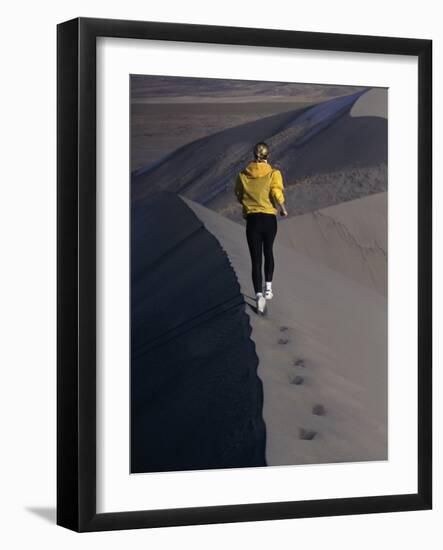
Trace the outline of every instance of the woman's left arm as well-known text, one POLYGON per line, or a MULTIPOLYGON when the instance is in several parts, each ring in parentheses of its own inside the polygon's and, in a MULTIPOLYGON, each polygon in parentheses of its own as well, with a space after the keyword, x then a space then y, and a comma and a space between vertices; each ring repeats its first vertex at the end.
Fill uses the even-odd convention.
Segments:
POLYGON ((283 217, 288 215, 285 205, 284 188, 282 175, 280 170, 275 170, 272 175, 271 186, 271 193, 273 197, 280 206, 280 212, 283 217))

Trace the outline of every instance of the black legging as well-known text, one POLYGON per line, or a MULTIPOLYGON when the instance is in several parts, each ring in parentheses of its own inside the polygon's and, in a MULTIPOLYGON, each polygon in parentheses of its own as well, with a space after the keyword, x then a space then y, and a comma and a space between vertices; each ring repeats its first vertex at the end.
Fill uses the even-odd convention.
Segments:
POLYGON ((259 213, 249 213, 246 218, 246 235, 252 263, 252 278, 255 292, 262 292, 262 257, 264 254, 264 273, 266 282, 271 282, 274 270, 273 243, 277 232, 277 220, 275 214, 259 213))

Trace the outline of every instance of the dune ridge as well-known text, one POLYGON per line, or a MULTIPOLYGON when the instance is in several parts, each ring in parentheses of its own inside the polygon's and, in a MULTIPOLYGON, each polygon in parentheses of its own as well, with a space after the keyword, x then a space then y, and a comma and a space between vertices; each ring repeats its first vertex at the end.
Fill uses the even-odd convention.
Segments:
MULTIPOLYGON (((266 426, 266 459, 268 466, 296 464, 314 464, 387 459, 387 308, 385 298, 378 293, 314 259, 299 253, 277 240, 275 247, 276 270, 274 278, 274 299, 270 301, 268 314, 263 317, 257 316, 254 310, 249 257, 243 226, 197 203, 182 197, 216 238, 228 255, 237 275, 242 292, 247 300, 253 339, 259 359, 258 374, 262 381, 264 394, 263 415, 266 426)), ((354 202, 348 202, 343 208, 355 208, 354 202)))

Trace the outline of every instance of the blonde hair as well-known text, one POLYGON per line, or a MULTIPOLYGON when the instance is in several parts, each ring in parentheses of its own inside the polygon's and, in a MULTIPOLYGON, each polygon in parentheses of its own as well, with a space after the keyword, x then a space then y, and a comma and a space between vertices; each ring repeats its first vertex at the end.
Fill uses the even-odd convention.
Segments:
POLYGON ((256 160, 266 160, 269 154, 269 149, 268 145, 264 142, 260 142, 255 145, 253 150, 256 160))

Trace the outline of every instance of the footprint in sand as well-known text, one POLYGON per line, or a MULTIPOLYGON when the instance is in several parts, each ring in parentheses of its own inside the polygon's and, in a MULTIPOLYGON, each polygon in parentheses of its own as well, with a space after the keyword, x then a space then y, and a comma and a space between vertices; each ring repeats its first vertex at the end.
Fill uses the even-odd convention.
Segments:
POLYGON ((303 376, 297 375, 292 379, 291 384, 297 385, 301 385, 303 384, 305 379, 304 378, 303 376))
POLYGON ((317 432, 313 430, 302 428, 300 428, 299 433, 299 439, 304 440, 312 440, 317 434, 317 432))
POLYGON ((312 414, 318 416, 324 416, 326 415, 326 411, 325 407, 321 404, 317 404, 313 406, 312 410, 312 414))
POLYGON ((290 341, 289 339, 285 338, 281 338, 278 340, 278 344, 283 345, 285 345, 289 343, 290 341))
POLYGON ((305 361, 302 359, 294 359, 293 361, 293 365, 297 367, 302 367, 302 368, 306 367, 305 361))
POLYGON ((280 332, 287 332, 289 329, 290 328, 286 326, 282 326, 280 327, 279 328, 280 332))

